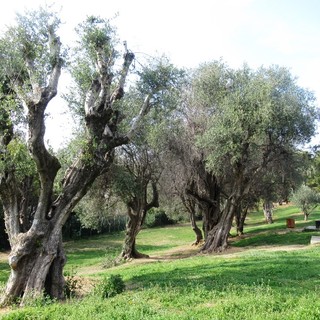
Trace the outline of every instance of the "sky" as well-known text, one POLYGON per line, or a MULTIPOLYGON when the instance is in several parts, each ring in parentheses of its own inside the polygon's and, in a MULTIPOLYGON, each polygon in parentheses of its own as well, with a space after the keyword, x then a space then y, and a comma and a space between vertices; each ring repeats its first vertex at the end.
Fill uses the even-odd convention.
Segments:
MULTIPOLYGON (((119 38, 126 41, 129 49, 135 53, 138 61, 146 55, 167 55, 177 67, 195 68, 201 63, 221 59, 231 67, 237 68, 246 62, 252 69, 262 66, 279 65, 289 68, 300 86, 310 89, 320 102, 320 24, 320 0, 160 0, 94 0, 77 2, 64 0, 49 1, 39 0, 9 0, 0 12, 0 31, 5 30, 5 26, 13 23, 16 12, 23 13, 25 9, 31 9, 54 3, 54 9, 59 10, 62 21, 61 42, 68 44, 74 40, 74 27, 89 15, 98 15, 104 18, 112 19, 112 23, 117 27, 119 38)), ((66 109, 62 100, 58 96, 48 108, 49 114, 47 128, 49 143, 57 149, 69 135, 71 126, 65 113, 66 109)), ((320 144, 318 136, 314 142, 320 144)))

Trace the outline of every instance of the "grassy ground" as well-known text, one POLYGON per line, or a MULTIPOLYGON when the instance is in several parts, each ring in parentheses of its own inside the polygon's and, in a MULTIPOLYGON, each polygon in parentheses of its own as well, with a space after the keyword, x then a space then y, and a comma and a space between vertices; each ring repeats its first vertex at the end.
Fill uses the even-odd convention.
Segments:
MULTIPOLYGON (((320 220, 320 210, 313 213, 308 223, 304 222, 303 217, 295 207, 281 206, 276 209, 274 216, 275 222, 269 226, 264 223, 262 213, 251 213, 246 221, 245 234, 242 238, 234 236, 230 238, 231 248, 225 253, 206 255, 199 254, 199 249, 190 245, 194 239, 190 226, 185 225, 142 230, 137 239, 138 249, 142 252, 150 255, 150 259, 134 261, 111 268, 103 268, 119 253, 123 237, 123 233, 96 237, 90 239, 66 243, 68 262, 66 269, 69 273, 75 273, 76 277, 82 281, 83 289, 100 280, 104 275, 120 274, 126 283, 126 292, 105 300, 89 294, 79 299, 71 299, 64 303, 38 302, 34 306, 16 310, 7 310, 2 315, 3 319, 131 319, 300 319, 320 319, 320 305, 319 294, 320 282, 319 259, 320 246, 309 244, 312 235, 320 235, 318 232, 302 232, 302 228, 307 225, 315 225, 314 220, 320 220), (295 218, 296 229, 286 229, 286 218, 295 218)), ((0 260, 0 281, 5 281, 8 275, 8 268, 4 260, 0 260)))

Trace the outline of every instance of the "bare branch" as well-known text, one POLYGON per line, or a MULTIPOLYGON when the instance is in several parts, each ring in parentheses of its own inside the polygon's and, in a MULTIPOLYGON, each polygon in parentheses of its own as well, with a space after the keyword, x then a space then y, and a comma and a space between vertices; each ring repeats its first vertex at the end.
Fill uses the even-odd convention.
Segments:
POLYGON ((54 97, 57 93, 58 82, 61 74, 61 70, 63 63, 63 59, 62 59, 60 54, 61 44, 60 39, 55 33, 52 26, 51 25, 48 29, 49 38, 50 52, 50 53, 52 68, 49 79, 49 83, 45 90, 47 94, 47 99, 50 100, 54 97))
POLYGON ((132 63, 135 57, 133 53, 127 50, 124 55, 124 60, 120 77, 118 84, 111 96, 111 105, 117 100, 121 99, 123 97, 124 91, 124 87, 129 70, 130 66, 132 63))
POLYGON ((126 136, 129 140, 132 139, 132 138, 136 131, 142 119, 147 113, 150 106, 150 104, 151 94, 147 94, 145 98, 139 113, 135 120, 134 121, 129 131, 126 136))

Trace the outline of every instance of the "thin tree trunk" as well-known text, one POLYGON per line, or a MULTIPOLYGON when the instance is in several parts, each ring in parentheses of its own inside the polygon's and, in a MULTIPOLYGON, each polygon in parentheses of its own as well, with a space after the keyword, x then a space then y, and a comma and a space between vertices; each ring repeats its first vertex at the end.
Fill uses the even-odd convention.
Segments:
POLYGON ((273 222, 272 213, 273 205, 271 201, 265 201, 263 204, 263 208, 265 219, 267 223, 272 224, 273 222))
POLYGON ((191 213, 190 211, 190 218, 192 229, 195 233, 196 237, 196 240, 191 244, 193 245, 197 245, 202 242, 203 238, 203 236, 202 232, 200 228, 199 229, 196 223, 195 212, 196 211, 192 211, 191 213))
POLYGON ((156 184, 155 182, 152 182, 152 199, 150 203, 147 203, 147 189, 148 183, 143 184, 143 194, 139 197, 134 197, 131 202, 127 204, 129 220, 126 227, 126 234, 122 251, 117 259, 118 260, 128 260, 138 258, 146 258, 150 256, 141 253, 137 251, 136 246, 136 238, 141 229, 146 217, 148 211, 152 208, 159 207, 159 196, 156 184))
POLYGON ((195 241, 191 244, 194 245, 198 245, 203 239, 203 235, 201 229, 199 228, 198 227, 196 223, 195 211, 196 203, 195 199, 189 195, 185 193, 184 194, 180 194, 181 201, 188 212, 190 216, 190 220, 192 229, 195 233, 196 237, 195 241))
POLYGON ((244 223, 248 212, 248 208, 247 206, 244 210, 241 205, 239 207, 236 211, 235 219, 236 223, 237 234, 240 236, 243 235, 244 227, 244 223))

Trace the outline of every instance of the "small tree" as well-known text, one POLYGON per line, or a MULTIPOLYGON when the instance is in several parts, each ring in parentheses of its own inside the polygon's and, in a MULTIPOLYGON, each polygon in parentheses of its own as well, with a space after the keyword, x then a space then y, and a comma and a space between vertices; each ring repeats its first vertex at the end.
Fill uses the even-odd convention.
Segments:
POLYGON ((137 251, 136 246, 136 238, 145 220, 147 214, 150 209, 159 207, 159 199, 157 186, 157 182, 160 174, 159 169, 158 158, 147 145, 141 146, 137 145, 129 145, 122 147, 122 151, 117 160, 117 166, 114 171, 115 174, 112 181, 115 192, 120 196, 121 200, 126 204, 128 220, 126 227, 126 234, 122 250, 118 259, 128 260, 134 258, 142 258, 147 256, 137 251))
POLYGON ((304 220, 307 221, 309 216, 313 210, 317 207, 320 202, 320 195, 315 191, 309 187, 305 185, 301 185, 299 189, 297 189, 297 191, 293 193, 292 198, 292 202, 301 209, 304 215, 304 220))

